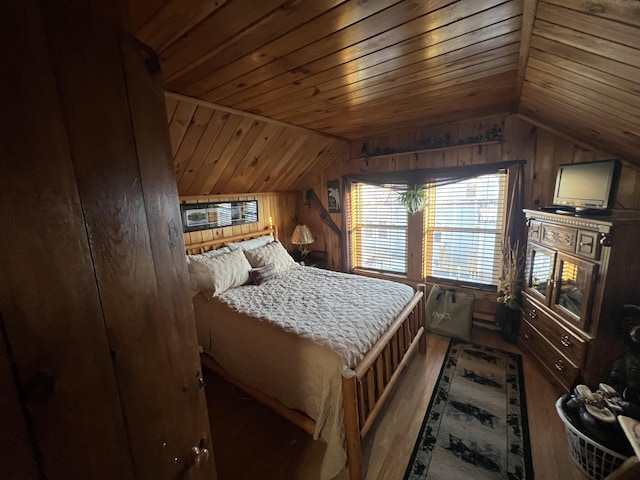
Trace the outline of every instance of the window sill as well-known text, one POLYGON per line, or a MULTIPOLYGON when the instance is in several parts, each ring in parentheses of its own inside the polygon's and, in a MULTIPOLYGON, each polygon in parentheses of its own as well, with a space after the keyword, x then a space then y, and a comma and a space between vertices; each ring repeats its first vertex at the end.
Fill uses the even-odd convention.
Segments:
POLYGON ((388 273, 382 273, 368 270, 358 269, 354 269, 352 273, 363 276, 393 281, 410 285, 415 287, 415 285, 425 282, 419 280, 409 279, 404 275, 388 273))
POLYGON ((474 286, 463 284, 458 284, 454 282, 435 281, 431 279, 411 279, 404 275, 388 273, 383 273, 361 269, 354 269, 352 273, 359 275, 375 278, 384 279, 412 285, 423 284, 432 285, 437 284, 442 286, 445 288, 453 288, 475 292, 496 294, 496 288, 488 286, 474 286))
POLYGON ((423 282, 429 285, 434 285, 436 284, 441 286, 444 288, 448 287, 451 288, 464 289, 473 291, 486 292, 490 292, 494 293, 497 292, 497 287, 490 286, 484 285, 472 285, 465 283, 457 283, 454 281, 447 281, 439 279, 435 279, 429 278, 423 282))

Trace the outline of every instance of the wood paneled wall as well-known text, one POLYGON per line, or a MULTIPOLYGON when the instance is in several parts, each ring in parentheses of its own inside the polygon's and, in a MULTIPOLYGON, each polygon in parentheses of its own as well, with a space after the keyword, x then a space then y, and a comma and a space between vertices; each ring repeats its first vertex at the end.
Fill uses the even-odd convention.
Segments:
POLYGON ((296 206, 301 202, 301 196, 299 192, 284 192, 282 193, 260 193, 225 195, 199 196, 188 196, 180 197, 180 203, 218 202, 223 201, 250 200, 258 200, 258 222, 228 227, 203 230, 184 234, 184 241, 186 245, 214 239, 263 230, 268 226, 270 216, 277 229, 278 238, 289 251, 293 248, 290 239, 297 222, 296 206))
MULTIPOLYGON (((390 171, 487 163, 517 159, 525 159, 525 207, 530 208, 551 205, 557 167, 561 164, 615 158, 613 154, 593 149, 536 125, 516 115, 503 115, 408 131, 401 134, 357 139, 352 142, 350 160, 342 162, 336 162, 324 170, 318 178, 306 187, 313 189, 322 200, 324 205, 328 204, 326 185, 328 180, 335 180, 348 173, 390 171), (454 141, 483 134, 494 125, 500 126, 504 132, 500 143, 480 146, 472 145, 428 151, 390 155, 370 158, 367 166, 361 155, 362 144, 366 142, 369 152, 386 148, 401 149, 417 143, 420 138, 441 138, 448 133, 454 141)), ((328 251, 330 265, 337 270, 340 265, 340 239, 322 223, 314 210, 300 206, 299 213, 301 220, 310 225, 318 237, 317 245, 328 251)), ((623 159, 623 170, 618 195, 618 207, 630 209, 640 209, 640 168, 623 159)), ((335 223, 341 225, 344 206, 342 213, 330 214, 335 223)))

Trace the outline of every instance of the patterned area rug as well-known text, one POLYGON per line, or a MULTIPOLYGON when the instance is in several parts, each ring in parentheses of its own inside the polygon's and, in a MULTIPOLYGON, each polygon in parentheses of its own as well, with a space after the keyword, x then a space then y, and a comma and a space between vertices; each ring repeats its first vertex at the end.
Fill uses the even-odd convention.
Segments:
POLYGON ((533 479, 533 475, 521 359, 520 355, 453 339, 451 343, 437 384, 415 445, 404 479, 408 480, 509 479, 533 479))

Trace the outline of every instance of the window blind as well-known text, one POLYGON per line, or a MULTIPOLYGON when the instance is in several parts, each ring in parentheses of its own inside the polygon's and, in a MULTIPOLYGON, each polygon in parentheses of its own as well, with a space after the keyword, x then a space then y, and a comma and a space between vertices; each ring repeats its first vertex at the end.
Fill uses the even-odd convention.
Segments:
POLYGON ((407 268, 407 211, 401 204, 396 191, 388 187, 357 183, 352 187, 351 206, 352 238, 351 246, 352 262, 354 268, 400 274, 406 274, 407 268))
POLYGON ((425 277, 430 280, 453 280, 460 284, 496 286, 500 275, 505 208, 506 173, 496 173, 430 189, 430 201, 425 213, 424 255, 423 264, 425 277))

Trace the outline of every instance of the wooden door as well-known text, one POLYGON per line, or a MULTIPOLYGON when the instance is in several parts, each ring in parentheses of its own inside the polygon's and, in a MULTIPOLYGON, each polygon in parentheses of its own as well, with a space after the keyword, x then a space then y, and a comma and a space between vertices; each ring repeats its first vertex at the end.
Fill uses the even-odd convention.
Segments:
MULTIPOLYGON (((120 30, 114 22, 98 14, 90 2, 25 2, 8 2, 2 6, 1 62, 12 70, 0 80, 6 99, 1 123, 0 204, 0 306, 7 348, 0 350, 2 363, 12 366, 11 375, 0 375, 2 392, 12 381, 19 392, 24 420, 39 476, 52 480, 73 478, 161 480, 215 478, 213 455, 194 466, 192 447, 210 448, 211 442, 192 310, 189 295, 176 185, 173 176, 160 73, 155 55, 120 30)), ((4 454, 0 460, 11 462, 4 454)))
POLYGON ((0 419, 2 423, 0 430, 0 478, 15 480, 30 480, 38 477, 38 469, 34 446, 32 442, 23 412, 13 370, 13 366, 8 355, 3 321, 0 314, 0 419))

